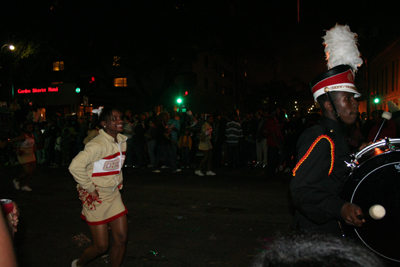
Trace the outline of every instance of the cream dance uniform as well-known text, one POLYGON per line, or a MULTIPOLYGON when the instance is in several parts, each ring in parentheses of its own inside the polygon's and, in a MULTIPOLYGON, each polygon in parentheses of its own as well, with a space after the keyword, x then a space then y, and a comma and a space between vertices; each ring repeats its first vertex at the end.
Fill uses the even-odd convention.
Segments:
POLYGON ((33 135, 30 135, 24 134, 25 136, 25 140, 20 142, 19 147, 19 149, 21 153, 17 153, 18 162, 22 165, 27 163, 34 162, 36 161, 35 152, 34 154, 33 149, 35 145, 35 141, 33 135))
POLYGON ((77 188, 83 206, 81 218, 85 220, 88 225, 99 225, 107 223, 129 213, 122 201, 120 191, 122 188, 123 175, 121 169, 125 160, 126 142, 126 136, 118 133, 116 143, 114 138, 101 129, 96 137, 86 144, 85 148, 73 159, 69 167, 69 170, 78 184, 77 188), (99 195, 99 199, 93 199, 89 193, 94 191, 97 190, 99 195))

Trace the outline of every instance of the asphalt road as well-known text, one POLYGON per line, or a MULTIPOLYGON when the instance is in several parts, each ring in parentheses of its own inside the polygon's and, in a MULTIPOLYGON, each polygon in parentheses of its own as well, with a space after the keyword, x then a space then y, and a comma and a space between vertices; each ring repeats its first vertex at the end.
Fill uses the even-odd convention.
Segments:
MULTIPOLYGON (((214 170, 218 175, 200 177, 195 175, 193 169, 185 169, 180 173, 172 174, 170 170, 164 168, 161 173, 154 173, 149 169, 124 169, 124 188, 122 192, 123 200, 129 211, 129 239, 124 266, 177 266, 249 266, 254 256, 263 249, 265 240, 272 237, 277 233, 288 231, 293 219, 293 210, 288 189, 290 173, 276 177, 268 177, 261 169, 247 170, 239 170, 222 167, 214 170)), ((17 202, 21 210, 20 223, 15 238, 15 247, 20 266, 70 266, 73 259, 78 258, 86 247, 90 244, 86 238, 91 239, 88 227, 79 217, 81 208, 75 182, 65 166, 56 169, 39 165, 31 185, 33 192, 18 191, 13 188, 12 179, 22 171, 18 166, 3 166, 0 173, 1 198, 8 198, 17 202)), ((109 266, 109 256, 104 255, 89 266, 109 266)))

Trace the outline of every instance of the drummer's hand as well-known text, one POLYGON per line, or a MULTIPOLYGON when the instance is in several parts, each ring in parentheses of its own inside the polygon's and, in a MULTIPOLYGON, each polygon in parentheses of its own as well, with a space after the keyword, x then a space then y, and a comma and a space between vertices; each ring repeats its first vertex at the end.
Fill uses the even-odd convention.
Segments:
POLYGON ((372 144, 372 142, 367 142, 369 143, 362 143, 360 147, 359 146, 359 151, 368 146, 372 144))
POLYGON ((348 202, 344 204, 341 211, 341 216, 348 225, 357 226, 362 226, 365 221, 364 219, 361 220, 356 217, 359 215, 363 215, 363 213, 360 207, 352 203, 348 203, 348 202))

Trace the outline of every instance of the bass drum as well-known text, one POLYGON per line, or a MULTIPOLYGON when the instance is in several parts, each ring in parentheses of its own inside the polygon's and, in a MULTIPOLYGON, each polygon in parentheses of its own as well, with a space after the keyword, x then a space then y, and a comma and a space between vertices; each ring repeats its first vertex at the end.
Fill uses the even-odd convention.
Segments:
POLYGON ((352 163, 353 170, 346 181, 343 188, 342 198, 361 207, 362 211, 366 214, 365 223, 362 227, 354 227, 345 230, 345 235, 355 236, 361 240, 364 244, 376 253, 383 257, 396 262, 400 262, 400 139, 385 139, 369 146, 354 155, 354 159, 352 163), (384 209, 386 213, 381 219, 373 219, 369 214, 370 208, 375 205, 381 205, 384 209))

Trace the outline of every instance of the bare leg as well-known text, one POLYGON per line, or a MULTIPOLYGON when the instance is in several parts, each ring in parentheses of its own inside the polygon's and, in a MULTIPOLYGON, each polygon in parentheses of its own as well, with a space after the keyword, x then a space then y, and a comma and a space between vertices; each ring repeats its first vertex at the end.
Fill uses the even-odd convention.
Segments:
POLYGON ((78 266, 86 266, 86 264, 95 259, 99 256, 107 252, 109 245, 109 237, 108 226, 107 224, 103 224, 101 225, 89 225, 89 228, 91 232, 93 240, 93 244, 86 249, 81 257, 77 263, 78 266))
POLYGON ((117 219, 110 222, 109 225, 111 229, 114 242, 111 251, 110 260, 111 258, 111 266, 114 267, 120 267, 123 261, 125 255, 126 247, 128 236, 128 226, 127 219, 126 215, 123 215, 123 216, 117 219))
POLYGON ((204 164, 207 162, 209 154, 207 153, 210 151, 203 151, 204 156, 197 169, 197 170, 201 170, 202 169, 204 164))
POLYGON ((16 179, 20 184, 22 186, 26 185, 25 182, 28 178, 27 178, 29 175, 29 168, 28 164, 22 164, 21 166, 23 170, 23 171, 20 176, 16 179))
POLYGON ((24 185, 29 185, 36 167, 36 161, 26 164, 28 169, 27 168, 28 176, 26 178, 25 184, 21 184, 24 185))

